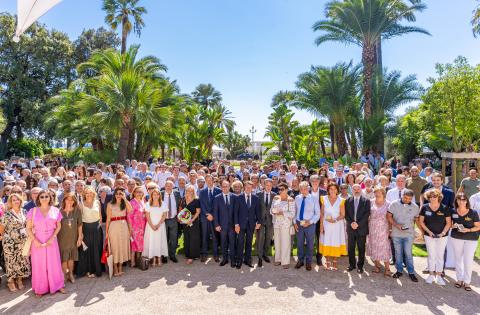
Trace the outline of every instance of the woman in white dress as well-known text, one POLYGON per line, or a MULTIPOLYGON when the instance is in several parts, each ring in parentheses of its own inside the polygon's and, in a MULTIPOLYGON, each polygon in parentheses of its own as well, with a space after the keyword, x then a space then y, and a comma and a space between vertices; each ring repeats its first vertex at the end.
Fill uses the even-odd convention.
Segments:
POLYGON ((345 200, 339 196, 339 186, 335 183, 330 183, 327 187, 328 195, 320 198, 321 205, 320 228, 321 235, 320 240, 320 251, 326 259, 326 270, 338 270, 337 263, 337 258, 347 254, 344 217, 345 217, 345 200))
POLYGON ((145 209, 146 213, 147 223, 145 230, 143 256, 150 258, 152 261, 152 266, 162 265, 161 260, 161 256, 168 256, 168 248, 165 221, 167 216, 168 210, 162 203, 161 195, 159 190, 156 188, 151 192, 149 201, 146 205, 145 209))

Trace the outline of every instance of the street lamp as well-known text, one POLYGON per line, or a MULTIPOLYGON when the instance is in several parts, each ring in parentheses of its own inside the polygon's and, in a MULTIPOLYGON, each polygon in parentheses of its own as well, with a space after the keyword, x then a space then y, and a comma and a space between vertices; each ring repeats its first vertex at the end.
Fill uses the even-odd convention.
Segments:
POLYGON ((252 126, 249 131, 250 132, 252 136, 251 139, 252 149, 252 153, 255 153, 254 146, 254 135, 257 131, 254 126, 252 126))

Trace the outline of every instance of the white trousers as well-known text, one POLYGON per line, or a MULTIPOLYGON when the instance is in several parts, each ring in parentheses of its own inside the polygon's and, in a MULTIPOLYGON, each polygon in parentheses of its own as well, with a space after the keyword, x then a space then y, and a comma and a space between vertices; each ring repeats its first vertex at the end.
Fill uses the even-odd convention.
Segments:
POLYGON ((477 245, 477 241, 456 239, 457 238, 451 238, 452 243, 455 256, 455 263, 456 275, 457 281, 462 281, 466 284, 470 284, 474 260, 474 256, 477 245))
POLYGON ((290 228, 288 227, 274 227, 274 236, 275 258, 275 262, 280 262, 282 266, 290 264, 291 245, 291 241, 290 228))
POLYGON ((427 250, 428 254, 428 267, 430 272, 435 272, 439 273, 443 271, 444 263, 444 254, 448 239, 447 237, 435 238, 425 235, 424 237, 427 250))

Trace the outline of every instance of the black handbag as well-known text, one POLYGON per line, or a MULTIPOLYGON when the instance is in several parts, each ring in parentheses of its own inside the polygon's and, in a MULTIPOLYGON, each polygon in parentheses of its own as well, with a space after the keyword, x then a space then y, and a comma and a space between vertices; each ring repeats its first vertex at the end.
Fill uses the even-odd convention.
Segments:
POLYGON ((137 259, 137 263, 136 263, 138 268, 143 271, 148 270, 149 268, 150 261, 149 258, 141 256, 137 259))

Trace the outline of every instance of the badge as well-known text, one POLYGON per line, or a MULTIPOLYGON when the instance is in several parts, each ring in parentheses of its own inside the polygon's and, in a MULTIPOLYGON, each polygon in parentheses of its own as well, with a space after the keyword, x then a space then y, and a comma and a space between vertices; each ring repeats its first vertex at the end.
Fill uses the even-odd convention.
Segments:
POLYGON ((426 211, 425 214, 427 216, 431 216, 432 214, 432 212, 430 211, 426 211))
POLYGON ((443 212, 439 211, 438 210, 436 214, 439 216, 444 216, 445 214, 443 212))
POLYGON ((469 217, 465 217, 465 221, 471 221, 473 220, 469 217))
POLYGON ((459 217, 459 215, 457 214, 452 214, 452 218, 458 219, 459 217))

